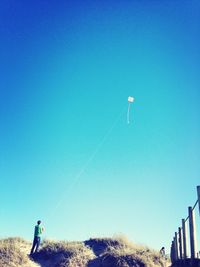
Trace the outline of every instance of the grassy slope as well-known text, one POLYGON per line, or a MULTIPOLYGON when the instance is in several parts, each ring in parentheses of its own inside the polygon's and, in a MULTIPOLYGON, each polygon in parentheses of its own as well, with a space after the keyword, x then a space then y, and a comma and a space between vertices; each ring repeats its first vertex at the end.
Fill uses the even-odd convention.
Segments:
POLYGON ((3 267, 33 267, 40 266, 38 265, 32 261, 31 261, 27 255, 29 251, 31 244, 28 242, 20 238, 6 238, 8 239, 4 239, 0 240, 0 266, 3 267))
POLYGON ((39 253, 36 254, 33 259, 35 263, 32 262, 27 255, 30 249, 31 244, 19 238, 10 238, 8 239, 0 240, 0 266, 11 267, 32 267, 36 266, 49 267, 131 267, 157 267, 161 266, 163 267, 168 266, 159 255, 159 253, 145 247, 135 245, 123 238, 117 238, 113 239, 109 238, 97 238, 82 242, 50 241, 44 241, 40 249, 39 253))

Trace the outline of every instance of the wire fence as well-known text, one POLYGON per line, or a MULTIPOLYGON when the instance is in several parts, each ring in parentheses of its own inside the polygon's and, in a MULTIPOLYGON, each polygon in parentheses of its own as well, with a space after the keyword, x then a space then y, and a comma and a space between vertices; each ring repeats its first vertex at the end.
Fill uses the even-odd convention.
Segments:
POLYGON ((200 216, 200 186, 197 186, 197 200, 193 206, 188 207, 188 215, 186 219, 182 219, 181 224, 181 225, 175 233, 174 237, 173 238, 171 246, 170 255, 172 263, 176 262, 177 260, 196 259, 200 258, 200 252, 198 249, 198 245, 200 246, 199 234, 197 237, 197 230, 199 230, 200 226, 197 224, 196 226, 196 212, 197 206, 199 207, 199 211, 197 212, 200 216))

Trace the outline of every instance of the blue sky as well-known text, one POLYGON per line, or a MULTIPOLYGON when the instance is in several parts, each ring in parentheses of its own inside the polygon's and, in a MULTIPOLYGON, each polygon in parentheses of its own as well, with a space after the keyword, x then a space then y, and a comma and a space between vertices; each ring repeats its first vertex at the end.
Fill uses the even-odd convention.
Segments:
POLYGON ((199 183, 200 133, 199 113, 200 109, 199 75, 200 55, 199 34, 200 20, 199 16, 200 6, 199 1, 83 1, 4 1, 0 3, 1 62, 0 93, 0 193, 1 236, 21 236, 31 240, 35 221, 40 218, 46 227, 45 237, 58 239, 81 240, 96 236, 109 236, 122 233, 128 236, 131 240, 157 248, 164 246, 169 247, 173 235, 180 223, 182 218, 187 217, 187 207, 196 201, 196 187, 199 183), (127 126, 126 115, 128 104, 127 99, 129 95, 134 96, 135 100, 131 107, 131 123, 127 126))

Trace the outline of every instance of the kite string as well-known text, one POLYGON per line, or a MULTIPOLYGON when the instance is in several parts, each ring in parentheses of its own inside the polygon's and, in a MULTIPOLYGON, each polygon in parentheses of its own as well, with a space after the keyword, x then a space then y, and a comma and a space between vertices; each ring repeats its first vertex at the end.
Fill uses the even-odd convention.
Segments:
POLYGON ((129 125, 130 121, 130 109, 131 103, 129 102, 127 114, 127 122, 129 125))
POLYGON ((73 189, 80 179, 83 174, 86 170, 90 163, 92 162, 96 155, 99 151, 102 146, 109 136, 117 124, 121 117, 124 112, 125 109, 123 108, 119 115, 116 119, 112 125, 108 130, 100 142, 99 142, 94 151, 91 155, 78 173, 73 180, 73 182, 65 189, 63 194, 61 198, 59 200, 50 214, 50 218, 51 217, 55 214, 56 211, 60 206, 64 200, 66 196, 66 193, 71 191, 71 189, 73 189))

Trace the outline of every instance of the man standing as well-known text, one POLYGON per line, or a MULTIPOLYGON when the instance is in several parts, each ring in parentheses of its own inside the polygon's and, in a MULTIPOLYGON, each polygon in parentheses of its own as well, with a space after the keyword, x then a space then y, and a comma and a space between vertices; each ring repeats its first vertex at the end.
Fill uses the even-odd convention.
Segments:
POLYGON ((41 236, 44 231, 44 229, 41 225, 41 221, 39 221, 41 220, 37 221, 37 225, 35 227, 34 234, 34 238, 32 247, 30 255, 31 254, 36 253, 38 250, 41 240, 41 236))

